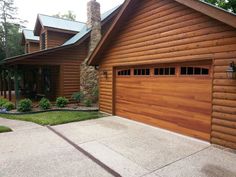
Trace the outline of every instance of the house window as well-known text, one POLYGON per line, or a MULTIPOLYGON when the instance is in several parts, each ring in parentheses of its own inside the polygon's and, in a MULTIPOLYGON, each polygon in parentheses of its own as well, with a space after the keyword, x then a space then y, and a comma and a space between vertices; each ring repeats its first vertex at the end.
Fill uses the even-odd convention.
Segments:
POLYGON ((194 67, 181 67, 181 75, 209 75, 209 68, 194 67))
POLYGON ((25 47, 25 52, 26 54, 29 53, 29 44, 27 43, 25 47))
POLYGON ((131 74, 131 70, 129 69, 125 69, 127 70, 120 70, 117 72, 118 76, 130 76, 131 74))
POLYGON ((46 47, 46 37, 45 33, 42 33, 41 36, 41 48, 43 51, 46 47))
POLYGON ((137 75, 135 76, 140 75, 146 75, 146 76, 150 75, 150 69, 146 68, 144 69, 134 69, 134 75, 137 75))
POLYGON ((175 67, 166 67, 164 68, 155 68, 154 71, 154 75, 158 76, 167 75, 176 75, 176 71, 175 67))

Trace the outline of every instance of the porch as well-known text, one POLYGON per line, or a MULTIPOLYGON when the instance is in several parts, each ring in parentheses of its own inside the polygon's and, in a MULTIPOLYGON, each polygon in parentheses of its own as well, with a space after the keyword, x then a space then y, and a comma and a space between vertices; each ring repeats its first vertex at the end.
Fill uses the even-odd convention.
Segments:
POLYGON ((16 66, 7 66, 1 67, 0 84, 0 96, 9 100, 15 103, 21 99, 28 98, 35 102, 39 101, 42 97, 46 97, 52 101, 54 101, 59 94, 60 76, 60 66, 54 65, 18 65, 16 66))

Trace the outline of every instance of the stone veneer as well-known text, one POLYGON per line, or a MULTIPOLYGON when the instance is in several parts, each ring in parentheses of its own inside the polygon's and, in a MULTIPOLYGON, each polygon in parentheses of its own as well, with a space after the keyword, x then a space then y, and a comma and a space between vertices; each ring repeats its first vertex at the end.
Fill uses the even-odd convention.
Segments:
MULTIPOLYGON (((88 20, 87 21, 87 28, 93 30, 91 31, 90 42, 88 52, 88 56, 91 54, 96 47, 102 36, 101 33, 101 21, 100 8, 100 4, 94 0, 90 0, 87 4, 87 16, 88 20)), ((98 71, 96 71, 94 67, 88 66, 87 63, 88 58, 86 58, 84 62, 81 65, 81 72, 80 81, 81 89, 85 94, 87 98, 92 99, 93 99, 93 95, 94 89, 98 88, 98 71)))

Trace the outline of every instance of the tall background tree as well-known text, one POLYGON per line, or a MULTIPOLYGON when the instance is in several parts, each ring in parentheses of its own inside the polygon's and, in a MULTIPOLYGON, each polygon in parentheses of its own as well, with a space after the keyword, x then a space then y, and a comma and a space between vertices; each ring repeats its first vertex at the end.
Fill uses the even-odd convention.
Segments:
POLYGON ((231 12, 236 13, 236 0, 202 0, 204 1, 212 4, 222 8, 226 10, 231 11, 231 12))
POLYGON ((1 53, 0 56, 0 60, 13 56, 23 54, 23 49, 21 45, 20 44, 21 34, 20 32, 23 26, 22 25, 24 22, 15 16, 17 16, 17 9, 14 5, 14 0, 0 0, 0 49, 1 53))
POLYGON ((63 14, 58 13, 58 14, 52 16, 65 19, 69 20, 76 21, 76 16, 73 12, 69 10, 67 13, 63 14))

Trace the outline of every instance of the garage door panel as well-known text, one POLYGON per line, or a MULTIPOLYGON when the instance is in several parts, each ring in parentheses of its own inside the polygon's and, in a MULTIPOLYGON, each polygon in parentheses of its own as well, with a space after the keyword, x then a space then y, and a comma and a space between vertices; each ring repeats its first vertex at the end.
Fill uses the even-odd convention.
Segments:
POLYGON ((198 108, 198 112, 202 112, 209 113, 211 112, 211 106, 208 101, 199 101, 199 98, 195 97, 184 97, 186 96, 181 97, 171 96, 171 94, 167 95, 166 96, 164 92, 163 96, 160 92, 155 92, 155 94, 151 93, 130 94, 127 92, 123 94, 116 97, 118 102, 122 100, 126 101, 126 98, 130 96, 129 101, 132 102, 139 102, 142 100, 144 101, 145 99, 145 104, 155 105, 162 106, 166 107, 168 104, 168 107, 188 109, 195 111, 196 108, 198 108))
POLYGON ((158 106, 166 108, 168 107, 168 109, 172 108, 174 113, 178 112, 181 113, 185 111, 189 114, 192 112, 196 112, 196 109, 198 109, 198 113, 206 114, 210 114, 211 112, 211 105, 207 102, 202 102, 197 100, 193 97, 186 97, 188 98, 182 97, 169 96, 162 95, 158 92, 147 94, 139 93, 141 94, 135 94, 135 92, 130 92, 126 90, 126 92, 125 93, 121 95, 117 95, 116 100, 116 106, 118 109, 119 105, 122 105, 127 106, 131 105, 131 110, 133 106, 138 107, 144 106, 148 105, 148 109, 151 106, 158 106))
MULTIPOLYGON (((193 114, 190 113, 192 112, 181 110, 177 110, 172 108, 166 107, 156 106, 134 103, 123 102, 122 104, 118 104, 121 102, 117 102, 117 107, 116 109, 118 112, 123 111, 131 112, 141 114, 148 115, 153 118, 158 119, 160 119, 168 121, 175 123, 177 123, 182 120, 184 120, 188 123, 185 125, 188 125, 190 123, 202 122, 207 125, 209 124, 209 117, 204 114, 199 113, 193 114), (125 104, 127 106, 121 106, 125 104), (130 106, 131 104, 132 106, 132 107, 130 106), (142 109, 139 108, 143 107, 142 108, 142 109)), ((209 126, 207 126, 208 128, 209 131, 209 126)))
MULTIPOLYGON (((117 87, 122 94, 134 94, 132 95, 138 94, 136 95, 143 94, 148 94, 153 95, 153 93, 169 96, 176 97, 187 98, 196 100, 209 102, 209 98, 210 100, 212 96, 207 93, 211 92, 211 87, 209 87, 209 80, 207 81, 203 80, 201 83, 198 78, 198 83, 189 83, 187 87, 186 87, 185 83, 191 82, 195 82, 188 79, 180 78, 171 79, 171 83, 168 79, 167 84, 163 79, 152 77, 154 78, 146 78, 149 81, 145 81, 129 82, 126 77, 125 82, 121 78, 117 79, 116 84, 117 82, 117 87), (129 93, 125 92, 129 89, 132 89, 133 93, 129 93)), ((132 78, 132 80, 136 80, 145 79, 145 78, 132 78)))
POLYGON ((153 70, 149 70, 152 72, 149 76, 136 76, 132 74, 128 76, 122 77, 117 76, 115 84, 115 114, 121 116, 155 125, 174 131, 206 140, 209 140, 210 136, 211 112, 212 112, 211 103, 211 96, 212 82, 210 75, 201 77, 189 76, 182 76, 178 75, 158 77, 153 75, 153 70))
POLYGON ((169 130, 179 133, 184 134, 200 139, 204 140, 208 140, 210 139, 210 135, 209 131, 203 132, 205 131, 200 131, 192 129, 186 128, 175 123, 174 123, 159 119, 155 119, 148 116, 143 115, 137 116, 137 114, 132 112, 126 111, 119 111, 119 116, 128 118, 129 119, 141 122, 163 128, 169 130))

